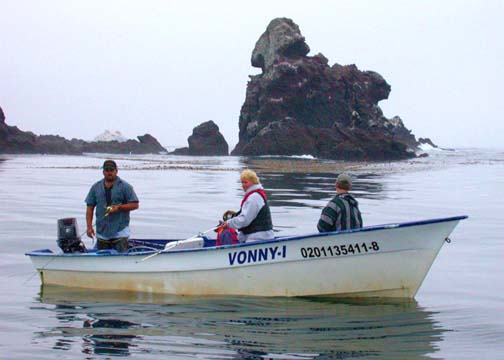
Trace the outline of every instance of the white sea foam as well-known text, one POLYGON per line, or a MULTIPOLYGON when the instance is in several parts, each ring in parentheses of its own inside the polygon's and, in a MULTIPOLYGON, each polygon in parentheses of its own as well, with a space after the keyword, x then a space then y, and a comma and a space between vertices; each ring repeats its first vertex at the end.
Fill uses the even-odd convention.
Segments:
POLYGON ((289 155, 291 156, 283 155, 263 155, 259 157, 264 158, 284 158, 303 159, 309 159, 311 160, 318 159, 312 155, 306 154, 302 154, 304 155, 289 155))
POLYGON ((97 142, 98 141, 107 141, 105 142, 111 141, 126 142, 127 138, 123 136, 121 132, 117 130, 109 131, 111 130, 105 130, 104 132, 95 137, 93 141, 97 142))
POLYGON ((438 151, 443 149, 433 147, 432 145, 425 143, 419 146, 420 149, 425 152, 434 151, 438 151))

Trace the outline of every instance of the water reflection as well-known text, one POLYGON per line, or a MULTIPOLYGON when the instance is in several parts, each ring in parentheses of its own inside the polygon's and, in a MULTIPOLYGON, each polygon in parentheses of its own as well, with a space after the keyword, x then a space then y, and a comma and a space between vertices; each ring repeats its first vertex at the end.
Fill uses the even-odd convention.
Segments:
POLYGON ((83 337, 84 346, 83 347, 83 352, 88 354, 93 353, 103 355, 103 354, 112 355, 129 355, 129 346, 137 346, 132 344, 136 336, 127 333, 140 325, 128 321, 112 319, 89 319, 84 321, 83 326, 84 329, 92 329, 93 331, 92 335, 83 337), (124 330, 126 334, 120 333, 124 330))
POLYGON ((1 166, 7 162, 7 159, 5 158, 1 158, 0 156, 0 171, 4 171, 3 166, 1 166))
MULTIPOLYGON (((337 176, 333 173, 286 173, 264 172, 260 174, 260 180, 267 193, 270 206, 279 207, 299 207, 320 208, 326 205, 327 200, 335 195, 334 183, 337 176)), ((367 173, 363 174, 353 174, 353 187, 352 192, 360 199, 368 199, 381 200, 386 198, 386 193, 382 182, 384 177, 373 173, 367 173)), ((240 197, 243 193, 238 176, 234 188, 235 193, 240 197)))
POLYGON ((53 338, 53 348, 73 353, 79 348, 81 353, 92 354, 127 355, 142 354, 142 358, 165 356, 212 359, 325 359, 361 357, 384 358, 416 358, 436 351, 435 343, 439 341, 444 331, 433 319, 433 313, 425 310, 413 301, 346 300, 327 298, 293 298, 203 297, 185 297, 117 292, 103 292, 47 286, 43 286, 38 301, 44 306, 37 306, 32 310, 47 312, 49 318, 55 318, 56 322, 34 334, 34 338, 53 338))
POLYGON ((109 313, 94 313, 90 307, 74 301, 60 299, 49 303, 55 306, 53 310, 59 325, 48 331, 37 332, 35 337, 44 337, 53 336, 58 333, 60 337, 56 339, 52 348, 56 350, 65 350, 70 351, 74 345, 79 345, 82 353, 89 354, 112 355, 119 355, 124 356, 130 354, 129 349, 131 346, 135 347, 134 340, 137 336, 135 332, 142 327, 140 324, 125 320, 115 319, 113 312, 109 313))

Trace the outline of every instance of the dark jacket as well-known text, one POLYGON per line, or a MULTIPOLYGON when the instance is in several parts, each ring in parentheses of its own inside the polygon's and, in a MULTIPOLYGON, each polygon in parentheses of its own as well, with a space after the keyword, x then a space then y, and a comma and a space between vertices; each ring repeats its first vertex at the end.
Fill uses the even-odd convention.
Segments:
POLYGON ((361 228, 363 224, 361 213, 358 207, 358 203, 349 193, 345 193, 341 194, 338 194, 332 199, 328 203, 322 211, 317 227, 320 232, 326 232, 361 228))

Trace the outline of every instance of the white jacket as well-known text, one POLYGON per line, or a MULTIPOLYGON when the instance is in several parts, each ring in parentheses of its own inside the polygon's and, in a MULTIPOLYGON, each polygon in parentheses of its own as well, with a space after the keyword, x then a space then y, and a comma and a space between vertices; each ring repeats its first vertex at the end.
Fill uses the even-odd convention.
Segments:
MULTIPOLYGON (((263 197, 258 193, 253 193, 246 200, 242 207, 239 215, 227 221, 227 226, 236 229, 240 229, 249 225, 257 216, 260 210, 265 204, 263 197)), ((269 240, 274 238, 274 233, 273 230, 261 231, 246 235, 241 232, 237 235, 240 242, 251 242, 256 241, 269 240)), ((246 191, 245 195, 256 190, 263 189, 262 185, 258 184, 252 186, 246 191)))

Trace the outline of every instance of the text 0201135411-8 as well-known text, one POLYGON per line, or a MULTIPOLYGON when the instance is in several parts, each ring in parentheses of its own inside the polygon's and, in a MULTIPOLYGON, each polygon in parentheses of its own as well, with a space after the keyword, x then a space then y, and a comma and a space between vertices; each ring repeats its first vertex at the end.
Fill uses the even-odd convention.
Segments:
POLYGON ((337 256, 353 254, 360 254, 372 252, 376 252, 380 250, 379 245, 376 241, 368 243, 363 242, 361 243, 338 245, 317 247, 303 247, 300 249, 302 258, 326 257, 331 256, 337 256))

